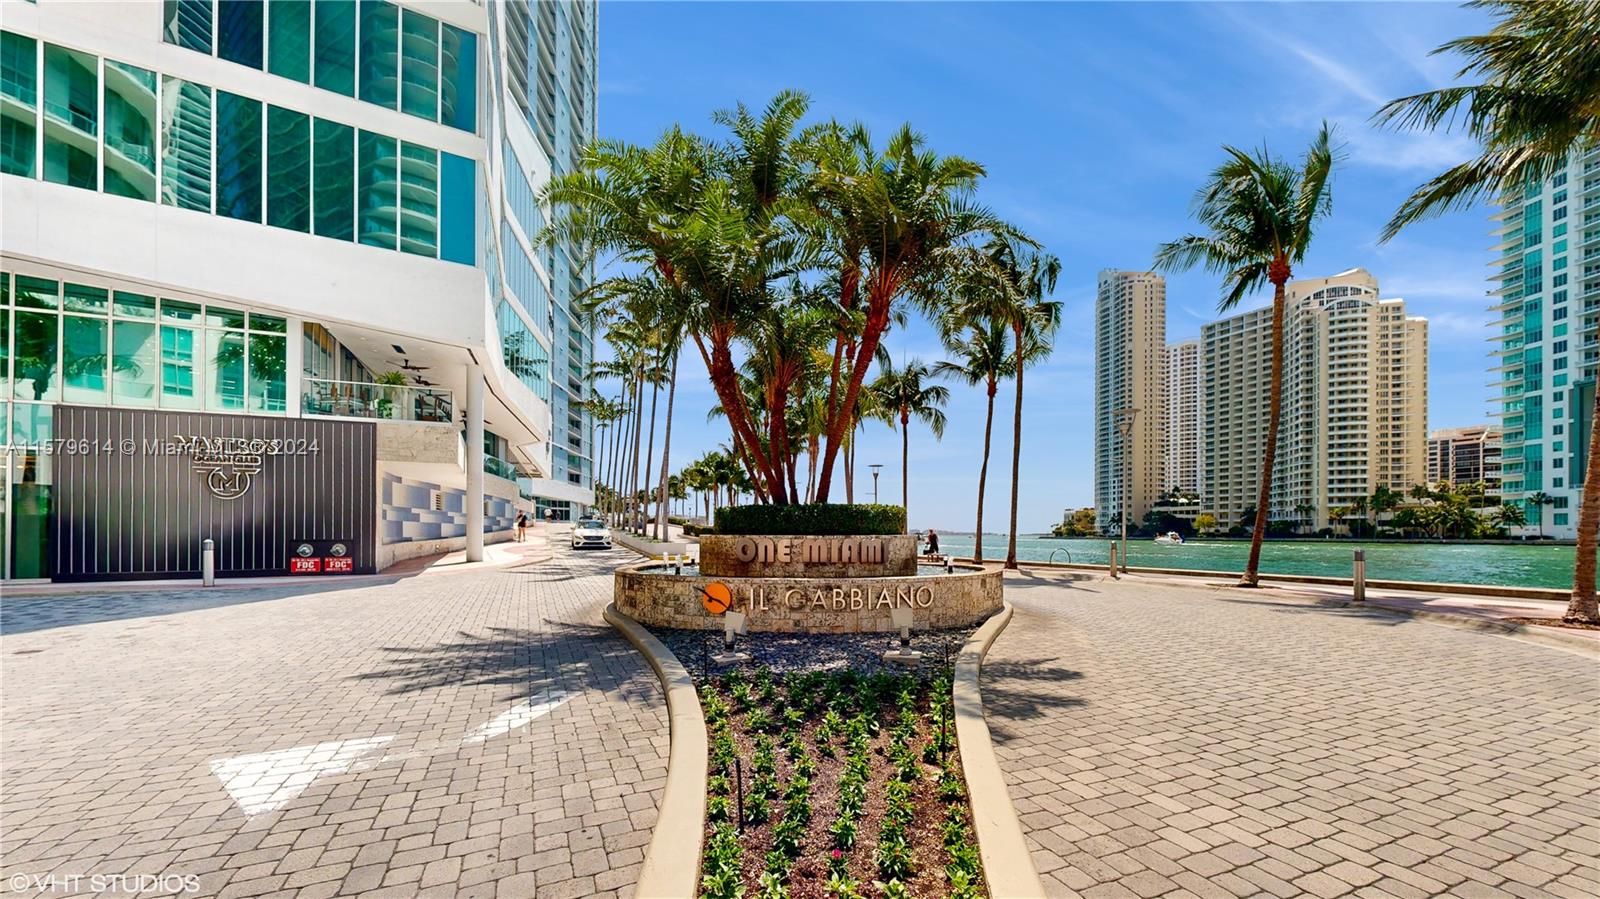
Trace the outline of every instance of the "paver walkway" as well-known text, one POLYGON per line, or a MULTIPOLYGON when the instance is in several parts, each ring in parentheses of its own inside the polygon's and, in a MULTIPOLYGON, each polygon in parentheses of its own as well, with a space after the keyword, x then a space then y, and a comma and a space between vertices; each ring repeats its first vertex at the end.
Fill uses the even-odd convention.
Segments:
POLYGON ((1600 895, 1600 662, 1577 653, 1371 611, 1330 609, 1287 594, 1111 582, 1088 576, 1026 574, 1006 580, 1017 614, 984 665, 983 694, 1000 759, 1039 870, 1051 896, 1591 896, 1600 895))
POLYGON ((66 895, 72 875, 85 893, 93 875, 197 876, 198 889, 184 896, 534 896, 609 896, 630 893, 655 817, 669 743, 659 684, 646 665, 598 616, 611 591, 610 568, 630 554, 573 555, 557 541, 554 560, 529 568, 344 586, 328 581, 262 588, 78 597, 13 597, 0 602, 0 727, 1 883, 21 874, 41 880, 20 895, 66 895))

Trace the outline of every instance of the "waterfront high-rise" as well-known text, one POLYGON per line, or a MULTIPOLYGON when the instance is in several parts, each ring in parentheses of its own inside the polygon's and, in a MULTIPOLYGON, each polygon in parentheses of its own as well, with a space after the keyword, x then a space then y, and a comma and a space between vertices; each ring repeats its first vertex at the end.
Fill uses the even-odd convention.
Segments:
MULTIPOLYGON (((1380 299, 1377 279, 1361 268, 1329 277, 1299 280, 1287 284, 1282 409, 1269 516, 1310 530, 1329 525, 1332 510, 1365 501, 1380 485, 1400 492, 1424 481, 1426 460, 1426 320, 1406 315, 1403 299, 1380 299)), ((1205 394, 1205 499, 1221 525, 1236 526, 1257 501, 1270 398, 1271 309, 1256 309, 1202 327, 1205 394)))
POLYGON ((1490 277, 1495 304, 1489 310, 1498 314, 1493 382, 1503 434, 1501 498, 1525 503, 1528 534, 1538 530, 1559 538, 1575 538, 1594 396, 1600 322, 1600 146, 1573 152, 1564 167, 1547 179, 1504 196, 1493 219, 1500 257, 1498 268, 1490 277))
POLYGON ((1498 494, 1501 481, 1502 433, 1498 426, 1481 424, 1432 431, 1428 437, 1427 480, 1429 484, 1448 483, 1456 485, 1483 482, 1489 495, 1498 494))
POLYGON ((535 196, 553 172, 567 171, 595 128, 595 10, 591 1, 446 3, 141 0, 119 3, 8 3, 0 45, 0 336, 5 350, 0 508, 4 577, 78 579, 183 576, 199 571, 201 539, 214 539, 220 574, 372 571, 409 556, 465 547, 470 556, 508 532, 519 510, 571 513, 592 502, 590 422, 582 404, 594 335, 569 309, 591 275, 576 248, 535 244, 546 217, 535 196), (110 448, 106 453, 63 454, 64 446, 110 448))
POLYGON ((1201 363, 1201 343, 1197 338, 1167 345, 1167 413, 1165 427, 1166 456, 1163 481, 1164 491, 1178 491, 1199 495, 1203 480, 1202 431, 1204 410, 1201 363))
POLYGON ((1103 270, 1099 275, 1095 311, 1095 499, 1098 528, 1108 532, 1118 529, 1125 500, 1130 526, 1137 524, 1155 503, 1161 491, 1165 456, 1166 407, 1165 280, 1153 272, 1103 270))

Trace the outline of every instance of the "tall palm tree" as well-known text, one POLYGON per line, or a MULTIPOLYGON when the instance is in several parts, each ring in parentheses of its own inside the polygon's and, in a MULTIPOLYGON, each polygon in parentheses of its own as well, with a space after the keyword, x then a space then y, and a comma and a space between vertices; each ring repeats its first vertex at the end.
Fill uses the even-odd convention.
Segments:
POLYGON ((1538 536, 1542 540, 1544 536, 1543 531, 1543 507, 1554 504, 1554 498, 1540 490, 1527 498, 1527 503, 1531 506, 1535 516, 1538 529, 1538 536))
POLYGON ((1317 222, 1331 210, 1330 177, 1336 158, 1329 127, 1325 122, 1297 167, 1269 153, 1265 147, 1253 154, 1225 145, 1226 158, 1194 198, 1194 215, 1209 233, 1188 235, 1158 247, 1155 267, 1165 271, 1181 271, 1200 266, 1223 277, 1223 294, 1218 307, 1221 313, 1232 309, 1246 296, 1269 283, 1273 286, 1272 346, 1269 413, 1250 554, 1238 586, 1258 587, 1260 554, 1270 511, 1273 468, 1276 456, 1282 400, 1286 284, 1294 266, 1303 261, 1317 222))
POLYGON ((934 369, 935 374, 973 386, 983 385, 986 397, 986 413, 982 456, 978 481, 973 557, 975 562, 983 562, 983 517, 994 413, 998 381, 1010 373, 1012 364, 1007 342, 1008 336, 1005 322, 993 319, 977 319, 966 324, 965 331, 958 335, 946 331, 946 351, 956 359, 938 362, 934 369))
POLYGON ((910 420, 914 417, 928 425, 936 439, 942 437, 947 419, 942 409, 949 399, 948 388, 930 383, 935 376, 934 368, 914 358, 897 370, 886 351, 878 354, 879 373, 869 388, 885 409, 892 410, 899 423, 902 439, 902 508, 906 510, 909 525, 908 486, 908 436, 910 420))
MULTIPOLYGON (((1458 76, 1476 82, 1395 99, 1377 111, 1376 120, 1399 127, 1430 130, 1458 125, 1479 144, 1479 156, 1450 168, 1413 191, 1383 230, 1386 241, 1408 225, 1451 209, 1464 208, 1492 195, 1510 195, 1555 173, 1574 149, 1600 142, 1600 5, 1588 0, 1474 0, 1469 6, 1490 9, 1497 21, 1488 34, 1462 37, 1438 47, 1434 53, 1459 52, 1466 60, 1458 76)), ((1591 427, 1579 514, 1572 595, 1565 620, 1600 624, 1596 555, 1600 537, 1600 428, 1591 427)), ((1593 421, 1600 423, 1600 390, 1596 390, 1593 421)))
POLYGON ((1499 529, 1508 531, 1511 527, 1519 527, 1526 524, 1526 515, 1522 505, 1513 501, 1511 502, 1504 502, 1492 510, 1491 519, 1499 529))

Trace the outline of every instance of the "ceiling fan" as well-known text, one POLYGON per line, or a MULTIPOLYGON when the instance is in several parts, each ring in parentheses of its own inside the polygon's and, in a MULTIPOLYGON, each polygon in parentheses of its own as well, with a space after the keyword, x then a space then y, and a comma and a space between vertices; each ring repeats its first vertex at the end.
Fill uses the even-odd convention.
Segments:
POLYGON ((400 367, 404 371, 419 372, 429 370, 431 366, 414 366, 410 364, 408 358, 404 358, 400 367))

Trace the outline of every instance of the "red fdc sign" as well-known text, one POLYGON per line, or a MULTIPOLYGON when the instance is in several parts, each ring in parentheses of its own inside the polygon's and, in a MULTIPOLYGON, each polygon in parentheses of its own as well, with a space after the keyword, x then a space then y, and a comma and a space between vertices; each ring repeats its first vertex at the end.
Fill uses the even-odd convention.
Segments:
POLYGON ((308 558, 291 557, 289 561, 289 573, 294 574, 313 574, 322 572, 322 559, 314 557, 308 558))
POLYGON ((346 556, 344 557, 328 557, 322 560, 323 564, 323 571, 326 573, 353 573, 353 557, 346 556))

